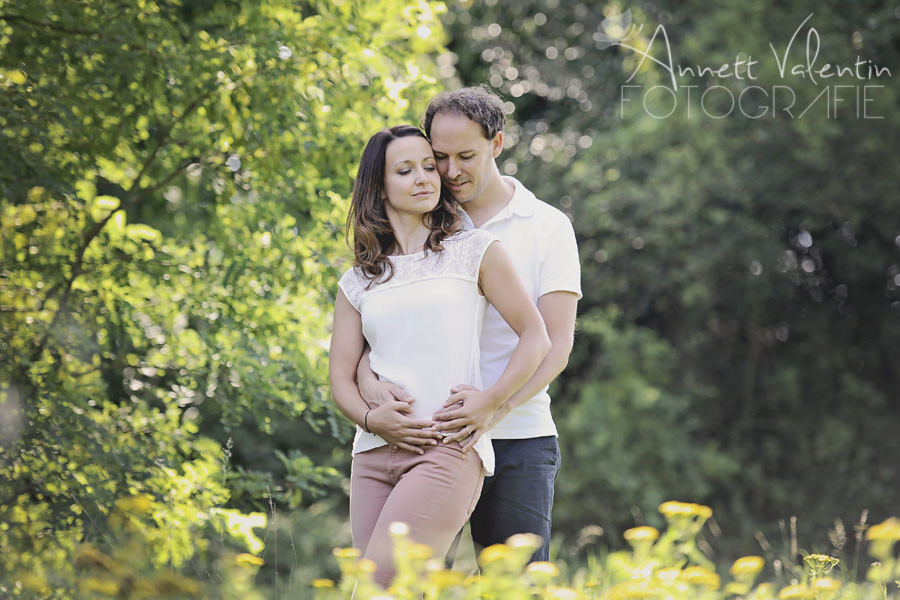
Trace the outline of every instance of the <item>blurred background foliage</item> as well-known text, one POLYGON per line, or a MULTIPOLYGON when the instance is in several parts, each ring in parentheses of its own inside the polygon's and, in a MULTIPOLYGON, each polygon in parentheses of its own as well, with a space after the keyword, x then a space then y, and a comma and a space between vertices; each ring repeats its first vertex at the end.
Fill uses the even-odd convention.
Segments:
MULTIPOLYGON (((356 161, 367 136, 382 125, 417 121, 429 97, 443 87, 486 82, 505 98, 510 115, 501 169, 571 216, 580 242, 584 291, 573 358, 552 391, 564 454, 554 514, 557 552, 578 559, 602 527, 611 546, 633 524, 659 524, 655 506, 672 497, 713 506, 717 517, 701 542, 717 547, 724 561, 750 551, 787 552, 778 521, 797 515, 801 538, 818 550, 853 544, 851 525, 868 508, 870 523, 897 512, 900 407, 900 183, 897 166, 900 7, 890 2, 770 3, 489 1, 440 4, 394 0, 299 2, 0 0, 0 575, 3 593, 45 596, 39 582, 52 581, 60 598, 80 590, 70 576, 83 543, 113 555, 127 546, 116 533, 117 502, 140 507, 130 523, 154 566, 179 570, 212 586, 227 581, 228 552, 257 552, 267 561, 254 576, 261 589, 302 596, 308 580, 338 573, 329 549, 348 544, 346 489, 351 429, 327 398, 326 352, 335 281, 349 256, 342 230, 356 161), (653 32, 664 24, 676 65, 732 63, 739 53, 758 59, 756 86, 791 85, 800 108, 810 105, 825 84, 778 73, 769 42, 781 53, 800 24, 814 11, 789 56, 802 63, 809 26, 821 35, 821 62, 852 65, 858 56, 893 71, 869 82, 843 76, 828 84, 875 85, 868 108, 883 119, 860 119, 851 95, 834 115, 818 104, 801 116, 703 116, 697 90, 720 84, 738 94, 749 81, 698 77, 683 82, 700 87, 666 118, 652 118, 640 105, 640 90, 621 108, 622 85, 665 85, 665 71, 640 60, 617 39, 662 58, 666 49, 653 32)), ((722 113, 721 94, 707 106, 722 113)))
POLYGON ((583 526, 595 522, 616 535, 644 516, 654 525, 654 507, 671 496, 712 504, 732 552, 759 549, 753 535, 758 529, 781 540, 777 522, 796 514, 803 539, 827 546, 826 532, 836 518, 856 522, 864 508, 877 518, 896 512, 900 483, 892 456, 897 456, 900 376, 900 181, 897 176, 900 9, 895 3, 703 3, 699 2, 585 3, 538 0, 510 5, 487 1, 451 11, 445 20, 451 39, 443 73, 466 83, 487 81, 513 104, 512 148, 500 158, 501 169, 571 215, 579 241, 586 294, 579 306, 579 332, 573 355, 552 396, 565 459, 557 485, 554 532, 571 538, 583 526), (684 76, 678 84, 698 86, 689 102, 682 88, 674 109, 668 94, 650 95, 647 111, 640 103, 642 90, 669 83, 668 73, 631 50, 612 43, 625 35, 625 43, 657 57, 684 66, 733 64, 738 57, 755 59, 754 80, 684 76), (880 78, 816 80, 789 74, 794 64, 806 64, 806 41, 811 27, 819 33, 821 48, 816 64, 853 65, 858 58, 892 70, 880 78), (773 86, 789 86, 798 97, 792 119, 756 93, 730 113, 725 93, 709 94, 705 115, 698 98, 708 86, 723 85, 737 95, 751 83, 772 93, 773 86), (860 118, 855 102, 827 108, 823 99, 803 113, 826 85, 872 86, 871 119, 860 118), (770 42, 780 58, 799 27, 782 78, 770 42), (629 92, 623 107, 621 85, 645 86, 629 92), (771 109, 760 118, 752 119, 760 103, 771 109), (653 33, 662 25, 670 45, 653 33))

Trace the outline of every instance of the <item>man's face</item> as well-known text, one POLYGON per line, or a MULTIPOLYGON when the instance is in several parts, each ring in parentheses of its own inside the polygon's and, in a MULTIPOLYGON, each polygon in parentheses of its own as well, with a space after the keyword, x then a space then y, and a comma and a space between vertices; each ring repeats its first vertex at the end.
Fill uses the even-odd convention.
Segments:
POLYGON ((490 181, 490 177, 495 169, 494 159, 499 155, 502 148, 502 132, 497 134, 493 140, 486 139, 479 125, 465 116, 455 113, 442 112, 434 116, 431 126, 431 141, 440 174, 444 185, 448 187, 456 201, 463 205, 479 198, 490 181))

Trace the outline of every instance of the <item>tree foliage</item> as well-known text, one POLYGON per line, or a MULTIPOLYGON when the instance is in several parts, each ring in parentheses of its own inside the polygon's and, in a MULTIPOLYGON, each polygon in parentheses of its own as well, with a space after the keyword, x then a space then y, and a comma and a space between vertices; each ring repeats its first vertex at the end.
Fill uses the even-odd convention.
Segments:
POLYGON ((307 493, 337 483, 336 459, 329 450, 347 440, 349 430, 327 398, 325 355, 335 277, 347 257, 343 228, 354 167, 366 135, 385 125, 411 121, 434 86, 428 55, 440 48, 440 27, 432 4, 379 0, 334 2, 116 1, 4 1, 0 3, 0 192, 3 201, 0 243, 0 389, 0 557, 6 594, 23 572, 57 574, 68 571, 73 548, 85 541, 111 545, 104 525, 118 498, 141 497, 151 504, 140 518, 142 537, 154 548, 153 563, 179 567, 192 557, 222 551, 225 530, 236 543, 258 553, 265 515, 228 508, 233 493, 244 494, 243 510, 268 498, 296 507, 307 493), (265 440, 278 424, 293 432, 281 449, 263 442, 266 457, 240 446, 265 440))
MULTIPOLYGON (((555 510, 555 528, 572 538, 590 521, 621 532, 667 497, 680 497, 712 504, 738 538, 751 542, 754 529, 774 530, 778 520, 797 515, 804 530, 821 533, 837 518, 856 519, 865 507, 881 518, 890 514, 899 491, 891 459, 900 449, 890 427, 897 421, 900 326, 900 201, 894 158, 900 123, 897 113, 900 21, 891 3, 799 3, 774 7, 766 3, 572 3, 536 0, 511 7, 492 2, 467 4, 447 14, 453 56, 442 67, 467 84, 487 81, 509 100, 514 119, 500 168, 572 215, 580 245, 584 287, 575 352, 552 397, 564 451, 555 510), (755 58, 754 78, 686 74, 679 83, 698 86, 689 101, 683 88, 674 113, 664 93, 651 98, 645 111, 639 89, 622 108, 623 85, 670 85, 668 71, 648 60, 640 66, 642 50, 665 63, 668 47, 654 33, 661 24, 666 29, 675 66, 720 65, 755 58), (797 97, 792 117, 779 108, 758 119, 728 109, 728 97, 719 89, 706 100, 711 117, 702 113, 701 93, 717 84, 737 95, 751 83, 770 91, 775 85, 790 86, 797 97), (825 80, 792 74, 792 66, 806 63, 805 42, 814 27, 822 48, 816 64, 852 65, 859 58, 893 71, 864 81, 851 74, 825 80), (822 100, 800 116, 826 86, 852 85, 838 109, 822 100), (868 119, 862 117, 854 97, 864 85, 883 86, 868 90, 868 119), (782 76, 769 42, 781 58, 796 29, 800 28, 782 76)), ((764 99, 745 102, 749 114, 764 99)))
MULTIPOLYGON (((329 403, 324 358, 336 278, 348 256, 342 234, 354 165, 367 135, 384 125, 415 121, 439 82, 489 83, 506 96, 512 116, 499 166, 572 216, 580 243, 584 287, 575 352, 553 395, 564 452, 554 524, 577 551, 580 528, 597 522, 613 534, 653 514, 660 501, 675 496, 712 505, 733 541, 795 513, 806 531, 822 532, 836 518, 853 519, 867 506, 875 520, 896 511, 896 397, 900 335, 900 191, 895 170, 900 20, 888 2, 711 5, 703 3, 462 2, 441 16, 437 4, 391 0, 302 1, 148 0, 0 0, 0 592, 64 596, 139 583, 179 591, 168 566, 217 583, 222 594, 250 594, 246 579, 214 574, 231 548, 259 552, 266 516, 291 507, 298 522, 269 523, 275 578, 279 551, 313 555, 334 542, 350 428, 329 403), (718 65, 747 54, 759 60, 754 83, 764 88, 790 84, 802 109, 829 84, 878 85, 869 108, 883 119, 861 119, 854 104, 831 115, 819 104, 803 115, 704 117, 699 91, 718 84, 740 94, 749 81, 708 75, 683 80, 699 92, 666 118, 653 118, 636 99, 622 111, 622 84, 666 84, 665 70, 640 61, 640 49, 664 59, 664 46, 652 33, 664 24, 678 65, 718 65), (780 52, 809 13, 821 40, 821 63, 852 64, 858 56, 898 72, 866 82, 846 76, 823 83, 779 73, 769 43, 780 52), (89 563, 117 574, 113 580, 73 580, 72 569, 89 563), (146 572, 107 559, 123 551, 151 565, 146 572), (627 39, 637 52, 616 44, 631 23, 645 27, 627 39), (451 54, 441 54, 442 26, 449 30, 451 54)), ((721 92, 710 105, 714 112, 728 107, 721 92)), ((804 59, 800 43, 789 54, 792 65, 804 59)), ((301 579, 317 571, 301 564, 301 579)))

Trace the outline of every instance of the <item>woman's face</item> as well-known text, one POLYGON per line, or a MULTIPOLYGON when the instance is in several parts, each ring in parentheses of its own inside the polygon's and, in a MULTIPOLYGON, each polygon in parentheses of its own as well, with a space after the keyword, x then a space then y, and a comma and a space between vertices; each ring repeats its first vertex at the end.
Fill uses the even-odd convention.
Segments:
POLYGON ((408 136, 393 140, 388 144, 385 154, 385 176, 384 180, 385 208, 389 216, 392 212, 398 215, 422 215, 431 211, 436 207, 439 201, 441 181, 431 147, 427 140, 418 136, 408 136))

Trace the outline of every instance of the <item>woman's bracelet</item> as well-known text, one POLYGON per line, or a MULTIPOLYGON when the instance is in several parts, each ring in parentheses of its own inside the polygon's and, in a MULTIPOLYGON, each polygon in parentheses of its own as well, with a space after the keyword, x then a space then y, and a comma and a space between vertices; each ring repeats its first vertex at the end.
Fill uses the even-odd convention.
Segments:
POLYGON ((364 429, 367 433, 371 433, 368 427, 367 421, 369 413, 370 411, 371 413, 371 409, 368 409, 366 413, 364 419, 364 429))

